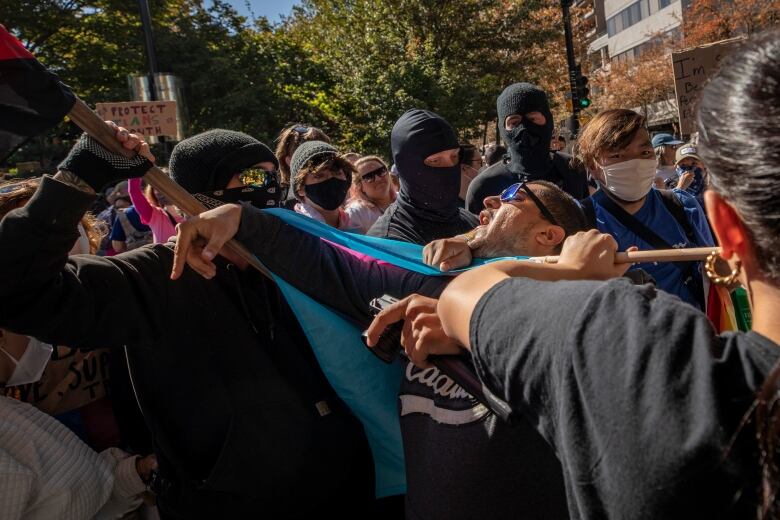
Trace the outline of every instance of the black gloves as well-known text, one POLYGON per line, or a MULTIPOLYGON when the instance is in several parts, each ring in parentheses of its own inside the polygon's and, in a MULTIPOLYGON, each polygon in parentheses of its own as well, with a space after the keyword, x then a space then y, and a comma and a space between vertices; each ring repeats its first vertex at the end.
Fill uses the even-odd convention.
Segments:
POLYGON ((152 163, 139 155, 132 158, 127 158, 110 152, 101 146, 91 137, 85 133, 71 150, 68 155, 59 165, 59 170, 66 170, 77 176, 87 183, 97 192, 110 182, 143 176, 152 167, 152 163))

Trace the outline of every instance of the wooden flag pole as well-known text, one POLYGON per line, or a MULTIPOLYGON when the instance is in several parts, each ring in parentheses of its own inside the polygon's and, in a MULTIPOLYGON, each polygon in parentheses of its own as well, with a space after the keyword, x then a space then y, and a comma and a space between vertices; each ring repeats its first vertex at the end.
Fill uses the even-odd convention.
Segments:
MULTIPOLYGON (((91 136, 102 146, 113 153, 130 158, 135 156, 136 152, 124 148, 116 139, 114 130, 108 125, 78 97, 69 114, 71 120, 91 136)), ((195 216, 208 209, 188 192, 176 183, 157 166, 153 166, 144 176, 145 180, 155 188, 187 215, 195 216)), ((273 279, 272 275, 265 267, 252 253, 236 240, 232 239, 225 245, 233 252, 267 277, 273 279)))
MULTIPOLYGON (((129 157, 135 156, 135 151, 125 149, 116 139, 114 130, 109 126, 78 97, 69 115, 70 119, 90 135, 104 147, 114 153, 129 157)), ((706 259, 709 254, 721 251, 716 247, 652 250, 616 253, 616 263, 699 261, 706 259)), ((145 180, 161 192, 173 203, 187 215, 194 216, 208 209, 183 188, 177 184, 155 165, 144 176, 145 180)), ((229 249, 266 276, 272 278, 271 274, 255 256, 234 238, 226 244, 229 249)), ((547 256, 543 257, 532 257, 531 260, 546 263, 557 263, 559 256, 547 256)))
MULTIPOLYGON (((615 263, 619 264, 628 263, 653 262, 666 262, 699 261, 704 260, 712 253, 720 254, 720 247, 708 247, 690 248, 659 250, 650 250, 627 252, 620 252, 615 255, 615 263)), ((544 256, 542 257, 532 257, 531 260, 544 263, 558 263, 559 256, 544 256)))

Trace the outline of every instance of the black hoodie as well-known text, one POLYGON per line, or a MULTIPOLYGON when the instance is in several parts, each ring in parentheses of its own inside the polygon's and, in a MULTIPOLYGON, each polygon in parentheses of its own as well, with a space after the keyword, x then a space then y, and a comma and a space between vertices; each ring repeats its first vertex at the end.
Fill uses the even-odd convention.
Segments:
POLYGON ((509 152, 509 159, 495 164, 476 177, 469 187, 466 200, 466 208, 477 215, 483 208, 483 199, 489 196, 497 195, 512 184, 524 180, 546 180, 552 182, 577 199, 586 198, 589 194, 587 188, 587 180, 584 171, 574 169, 569 165, 570 156, 559 152, 551 153, 549 148, 554 126, 546 94, 536 86, 526 83, 517 83, 507 87, 498 98, 497 106, 500 135, 505 142, 509 152), (507 117, 517 114, 524 115, 532 112, 541 112, 546 120, 544 124, 538 125, 524 118, 519 126, 507 131, 504 124, 507 117))
POLYGON ((401 187, 396 200, 375 223, 369 231, 368 235, 427 245, 432 240, 454 236, 472 230, 479 223, 475 217, 459 207, 460 164, 450 167, 436 168, 425 165, 424 160, 430 155, 447 150, 458 148, 459 144, 454 131, 448 122, 433 112, 415 109, 405 112, 394 126, 391 135, 391 144, 394 161, 398 169, 401 187))

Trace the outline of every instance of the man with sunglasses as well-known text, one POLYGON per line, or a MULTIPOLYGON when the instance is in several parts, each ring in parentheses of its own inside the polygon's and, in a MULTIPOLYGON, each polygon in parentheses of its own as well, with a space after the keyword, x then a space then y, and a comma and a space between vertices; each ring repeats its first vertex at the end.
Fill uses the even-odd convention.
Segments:
MULTIPOLYGON (((45 177, 30 203, 6 216, 0 225, 0 271, 6 275, 0 286, 0 326, 53 343, 83 348, 108 347, 124 350, 135 393, 153 442, 160 469, 152 482, 162 518, 373 518, 373 466, 363 428, 340 401, 320 370, 306 337, 276 285, 234 257, 219 259, 215 280, 208 281, 191 272, 175 283, 169 277, 174 255, 171 245, 157 244, 108 258, 67 254, 78 234, 77 223, 95 199, 94 192, 112 180, 142 176, 151 164, 145 159, 129 160, 106 151, 90 138, 82 138, 63 162, 56 177, 45 177)), ((270 149, 247 134, 214 129, 181 141, 171 153, 170 177, 210 206, 240 200, 254 207, 276 207, 280 197, 275 171, 278 163, 270 149)), ((140 138, 119 129, 118 140, 149 157, 148 147, 140 138)))
MULTIPOLYGON (((522 421, 513 427, 505 424, 437 368, 420 369, 409 362, 404 369, 399 394, 400 427, 403 439, 407 481, 406 510, 407 518, 445 518, 452 520, 482 518, 488 510, 491 518, 559 519, 568 517, 560 467, 556 457, 529 423, 522 421)), ((369 301, 386 293, 399 298, 415 293, 436 297, 448 283, 450 278, 427 276, 350 252, 280 221, 276 216, 245 206, 228 205, 190 220, 181 226, 174 277, 192 274, 183 268, 185 259, 194 270, 210 278, 214 272, 211 260, 228 238, 235 236, 278 276, 321 303, 366 326, 370 323, 369 301)), ((472 238, 488 255, 550 255, 558 252, 566 235, 585 229, 585 218, 576 201, 551 183, 537 181, 509 188, 502 196, 490 198, 480 217, 481 224, 472 238)), ((422 321, 436 309, 421 310, 422 321)), ((460 245, 467 239, 456 238, 460 245)))
POLYGON ((543 256, 557 254, 566 236, 588 228, 583 212, 561 210, 571 198, 553 184, 546 181, 517 182, 501 192, 499 196, 487 197, 484 202, 484 209, 479 213, 480 225, 468 233, 451 238, 433 241, 424 248, 424 262, 445 271, 469 266, 473 258, 492 258, 508 256, 543 256))

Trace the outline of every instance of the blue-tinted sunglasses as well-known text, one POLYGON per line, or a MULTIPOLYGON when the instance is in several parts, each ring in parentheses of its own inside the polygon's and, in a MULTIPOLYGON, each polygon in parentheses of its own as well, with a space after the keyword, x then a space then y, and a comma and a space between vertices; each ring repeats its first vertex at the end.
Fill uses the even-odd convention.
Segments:
POLYGON ((501 192, 500 197, 501 202, 507 203, 513 201, 522 200, 522 194, 519 198, 518 195, 521 192, 531 200, 537 207, 545 218, 552 224, 560 226, 560 225, 542 202, 527 185, 524 181, 510 186, 501 192))

